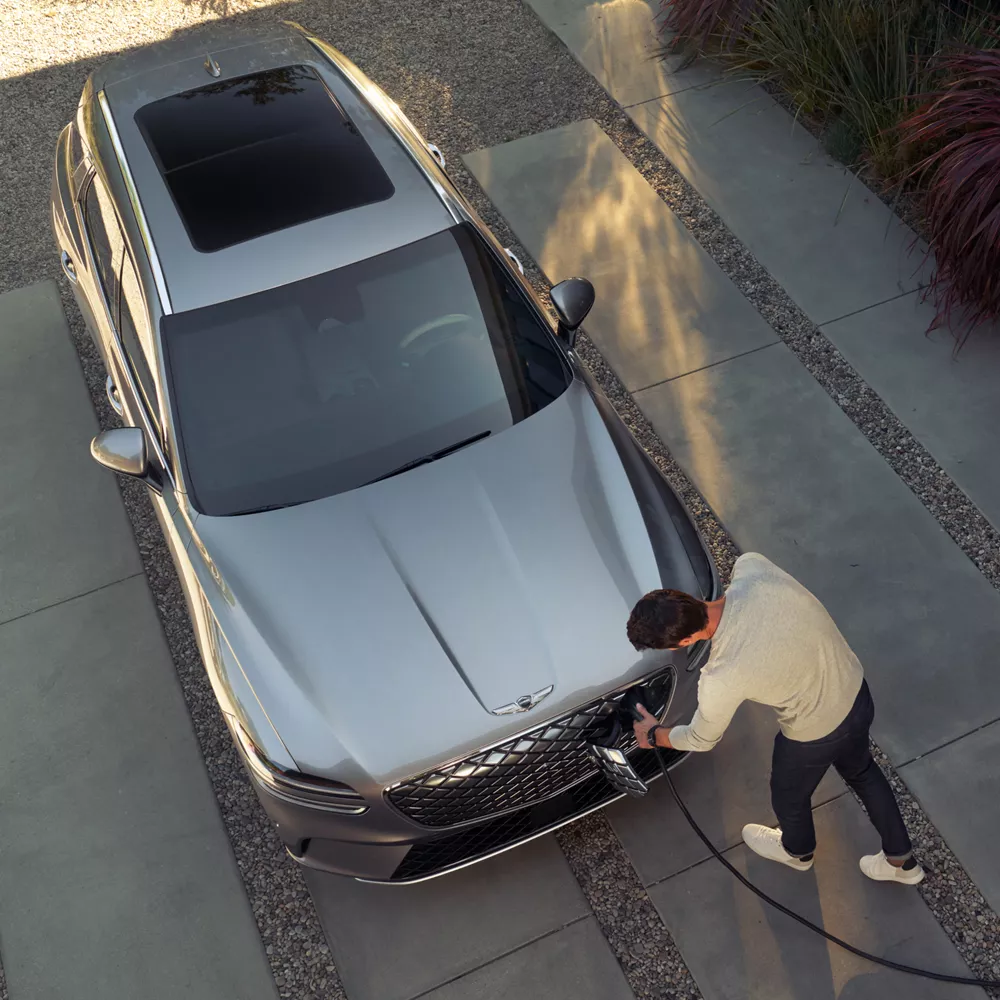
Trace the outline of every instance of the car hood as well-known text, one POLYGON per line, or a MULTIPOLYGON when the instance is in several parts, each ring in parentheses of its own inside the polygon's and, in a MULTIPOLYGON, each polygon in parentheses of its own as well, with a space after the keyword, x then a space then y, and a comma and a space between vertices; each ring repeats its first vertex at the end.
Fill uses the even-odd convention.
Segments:
MULTIPOLYGON (((197 519, 196 530, 220 586, 212 607, 248 681, 277 733, 302 771, 339 777, 357 766, 375 783, 386 784, 554 717, 653 668, 654 661, 635 652, 625 636, 625 622, 637 598, 662 584, 663 553, 658 562, 622 461, 587 388, 578 381, 544 410, 501 433, 428 465, 338 496, 263 514, 197 519), (522 714, 496 715, 493 710, 551 687, 552 691, 534 708, 522 714)), ((674 586, 693 589, 692 569, 678 543, 674 586)))

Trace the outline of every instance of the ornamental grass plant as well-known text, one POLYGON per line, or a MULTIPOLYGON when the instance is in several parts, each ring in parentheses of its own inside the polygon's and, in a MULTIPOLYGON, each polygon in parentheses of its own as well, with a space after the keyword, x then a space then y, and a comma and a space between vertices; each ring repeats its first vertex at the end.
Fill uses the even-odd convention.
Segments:
POLYGON ((978 323, 1000 318, 1000 206, 997 201, 1000 141, 1000 0, 663 0, 668 50, 720 60, 729 70, 753 77, 784 96, 797 118, 804 115, 832 155, 865 175, 884 195, 906 198, 935 255, 937 267, 929 292, 938 307, 934 326, 949 325, 961 339, 978 323))

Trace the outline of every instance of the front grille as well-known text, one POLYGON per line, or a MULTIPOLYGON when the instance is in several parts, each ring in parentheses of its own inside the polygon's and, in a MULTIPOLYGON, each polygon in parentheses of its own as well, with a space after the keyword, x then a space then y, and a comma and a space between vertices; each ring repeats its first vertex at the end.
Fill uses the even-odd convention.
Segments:
MULTIPOLYGON (((388 790, 387 800, 405 816, 424 826, 436 828, 462 824, 516 810, 552 797, 595 774, 597 769, 585 746, 608 732, 624 691, 603 697, 564 716, 496 746, 411 779, 388 790)), ((673 670, 668 666, 643 682, 654 704, 645 706, 656 715, 666 705, 673 683, 673 670)), ((637 748, 631 729, 626 729, 619 748, 627 753, 637 748)))
MULTIPOLYGON (((553 798, 439 838, 414 845, 391 876, 392 883, 420 880, 490 855, 562 824, 575 817, 622 797, 622 793, 608 782, 602 774, 598 773, 553 798)), ((637 749, 629 756, 635 770, 646 783, 660 776, 660 771, 655 754, 637 749)), ((661 750, 669 767, 685 756, 681 751, 661 750)))

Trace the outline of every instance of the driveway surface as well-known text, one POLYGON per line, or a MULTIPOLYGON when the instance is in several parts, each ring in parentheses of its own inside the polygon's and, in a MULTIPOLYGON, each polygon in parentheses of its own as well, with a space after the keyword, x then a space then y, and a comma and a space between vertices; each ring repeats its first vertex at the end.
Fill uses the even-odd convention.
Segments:
MULTIPOLYGON (((760 230, 762 201, 782 193, 725 184, 726 146, 760 142, 741 167, 766 175, 770 161, 796 168, 773 122, 772 150, 739 120, 705 138, 706 116, 724 96, 698 90, 705 78, 650 59, 652 11, 638 0, 480 0, 244 2, 14 2, 0 66, 2 213, 7 239, 0 248, 1 410, 10 476, 0 488, 0 658, 11 693, 0 711, 0 750, 11 765, 0 780, 0 952, 13 997, 176 995, 386 998, 531 997, 946 997, 954 992, 860 964, 761 910, 704 852, 659 786, 642 802, 622 802, 568 835, 551 836, 450 877, 409 888, 384 888, 301 872, 285 859, 244 778, 204 679, 172 569, 142 488, 114 482, 85 456, 96 423, 112 426, 99 364, 58 274, 45 212, 54 136, 71 115, 85 75, 104 57, 223 15, 243 19, 294 18, 341 47, 381 84, 449 158, 451 172, 538 282, 582 271, 594 279, 600 296, 580 352, 693 507, 724 569, 736 545, 769 553, 826 600, 865 661, 882 708, 876 735, 988 896, 997 892, 989 857, 990 803, 967 823, 960 818, 996 781, 994 721, 1000 713, 992 666, 998 593, 968 558, 970 540, 992 529, 970 502, 963 539, 897 469, 795 340, 825 355, 841 345, 894 410, 885 419, 909 454, 924 444, 944 496, 966 487, 988 515, 993 497, 976 438, 957 460, 950 444, 961 421, 908 418, 930 362, 917 350, 901 376, 864 344, 865 317, 910 288, 893 241, 876 246, 864 207, 837 236, 842 289, 832 296, 800 243, 830 221, 819 208, 834 182, 798 174, 786 224, 760 230), (970 611, 960 635, 932 627, 940 595, 925 568, 945 576, 945 600, 970 611), (851 267, 867 253, 873 261, 852 284, 851 267), (942 669, 962 647, 959 678, 942 669)), ((984 973, 997 958, 996 917, 911 796, 903 804, 931 876, 920 892, 866 883, 853 865, 875 845, 859 806, 831 776, 813 799, 825 847, 808 876, 757 866, 738 841, 743 822, 770 819, 765 782, 772 719, 745 706, 719 751, 693 759, 677 774, 680 788, 717 844, 789 904, 897 959, 962 973, 963 958, 984 973)), ((973 398, 990 405, 982 375, 963 369, 973 398)), ((905 349, 905 319, 892 343, 905 349)))

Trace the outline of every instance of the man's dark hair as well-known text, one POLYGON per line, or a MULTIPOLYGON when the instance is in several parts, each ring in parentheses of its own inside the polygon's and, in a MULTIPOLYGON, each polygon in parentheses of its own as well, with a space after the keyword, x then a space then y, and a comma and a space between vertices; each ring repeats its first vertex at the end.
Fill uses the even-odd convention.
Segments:
POLYGON ((639 600, 632 611, 627 624, 627 636, 637 650, 674 648, 684 639, 705 629, 708 623, 707 606, 701 601, 684 592, 670 589, 660 589, 648 593, 639 600))

